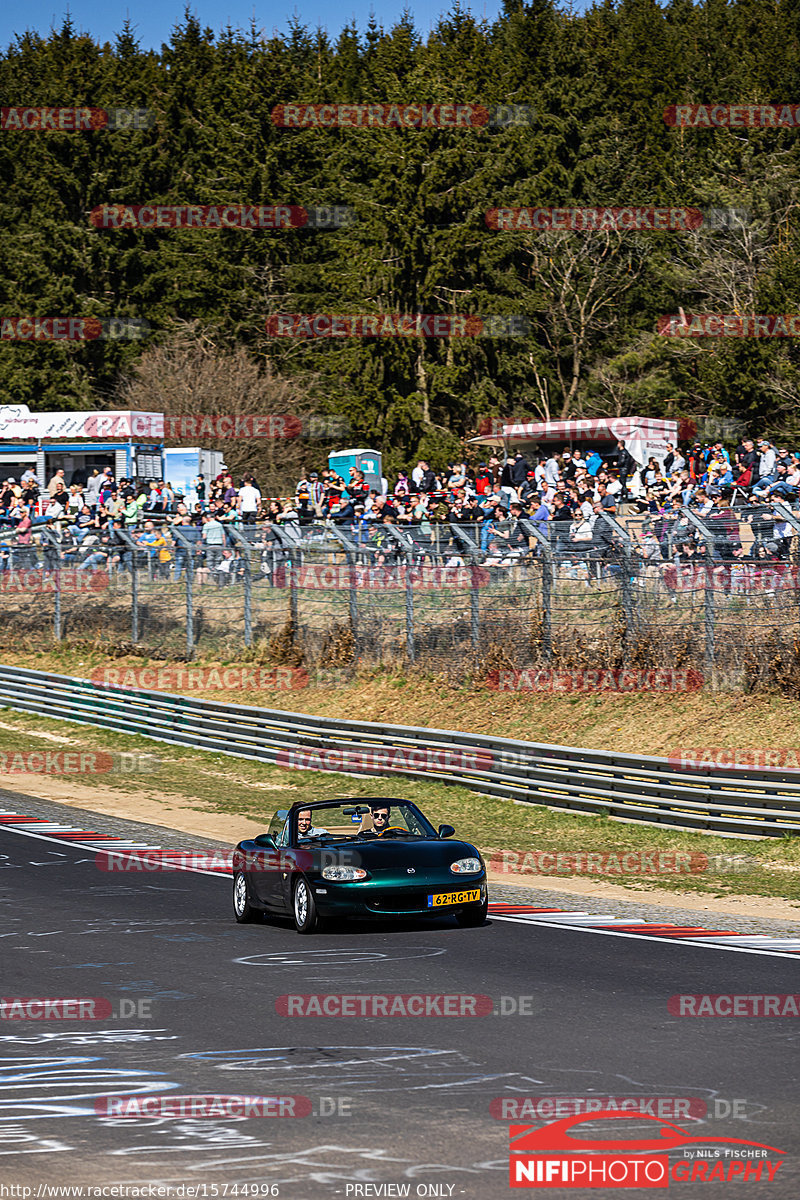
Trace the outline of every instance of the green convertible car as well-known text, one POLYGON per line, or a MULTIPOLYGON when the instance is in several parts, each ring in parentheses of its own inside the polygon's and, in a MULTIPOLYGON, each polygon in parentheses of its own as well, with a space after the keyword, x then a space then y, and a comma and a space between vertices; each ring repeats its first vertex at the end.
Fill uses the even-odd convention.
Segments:
POLYGON ((311 933, 327 919, 351 918, 384 919, 452 914, 462 926, 483 925, 487 912, 487 887, 485 863, 474 845, 451 839, 455 831, 451 825, 441 825, 436 830, 416 805, 402 798, 300 802, 274 814, 267 833, 238 843, 233 856, 233 906, 237 922, 257 921, 264 914, 291 916, 299 933, 311 933))

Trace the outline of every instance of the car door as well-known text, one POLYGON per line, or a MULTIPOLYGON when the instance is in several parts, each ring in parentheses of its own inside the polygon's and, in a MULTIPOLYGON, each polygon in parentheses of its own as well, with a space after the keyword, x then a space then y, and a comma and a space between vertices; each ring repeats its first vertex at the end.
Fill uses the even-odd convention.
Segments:
POLYGON ((285 858, 289 835, 289 816, 285 812, 276 816, 270 824, 269 833, 275 843, 272 847, 260 847, 253 857, 250 877, 253 891, 257 900, 269 909, 282 911, 284 907, 282 900, 281 873, 285 858))

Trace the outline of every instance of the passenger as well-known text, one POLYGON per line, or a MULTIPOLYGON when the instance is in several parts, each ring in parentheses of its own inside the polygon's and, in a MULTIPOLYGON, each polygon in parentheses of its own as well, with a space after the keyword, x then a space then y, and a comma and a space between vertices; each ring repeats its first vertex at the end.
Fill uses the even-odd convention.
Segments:
POLYGON ((323 828, 313 826, 312 821, 312 814, 310 809, 299 810, 297 818, 298 838, 309 838, 327 834, 327 830, 323 828))

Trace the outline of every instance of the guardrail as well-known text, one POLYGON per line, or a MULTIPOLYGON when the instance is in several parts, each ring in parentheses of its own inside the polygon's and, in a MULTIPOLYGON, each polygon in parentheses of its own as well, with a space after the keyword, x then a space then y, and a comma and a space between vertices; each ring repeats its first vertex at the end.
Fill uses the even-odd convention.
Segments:
POLYGON ((201 700, 169 693, 98 686, 90 680, 0 665, 0 706, 106 728, 170 743, 289 767, 349 774, 435 779, 484 794, 575 812, 602 814, 619 821, 657 824, 732 837, 759 838, 800 833, 800 785, 794 772, 737 768, 716 774, 704 769, 676 771, 669 760, 534 743, 463 732, 344 720, 201 700))

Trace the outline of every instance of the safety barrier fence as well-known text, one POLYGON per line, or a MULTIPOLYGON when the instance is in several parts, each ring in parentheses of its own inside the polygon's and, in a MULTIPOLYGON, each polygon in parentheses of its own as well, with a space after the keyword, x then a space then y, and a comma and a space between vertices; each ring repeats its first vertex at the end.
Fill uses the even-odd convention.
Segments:
POLYGON ((726 510, 700 516, 680 505, 670 514, 602 515, 583 530, 581 521, 538 523, 533 520, 361 527, 327 522, 226 526, 219 544, 203 541, 199 527, 157 524, 90 533, 59 526, 37 528, 29 545, 12 532, 0 533, 0 647, 14 648, 22 642, 89 640, 115 648, 132 643, 140 654, 191 659, 199 647, 205 657, 230 658, 234 647, 257 648, 261 662, 352 673, 361 665, 429 668, 455 682, 486 677, 493 671, 553 666, 559 668, 690 667, 703 673, 707 686, 794 692, 800 687, 800 515, 773 501, 736 522, 726 510))
POLYGON ((734 767, 722 770, 703 767, 678 769, 670 760, 542 744, 462 732, 363 722, 212 702, 164 692, 99 687, 90 680, 0 665, 0 706, 147 737, 169 743, 302 770, 321 770, 341 774, 435 779, 484 794, 552 808, 605 815, 619 821, 657 824, 733 837, 760 838, 800 833, 800 784, 797 772, 734 767))

